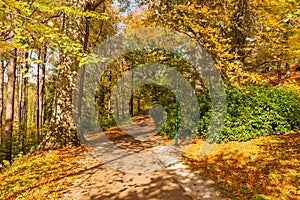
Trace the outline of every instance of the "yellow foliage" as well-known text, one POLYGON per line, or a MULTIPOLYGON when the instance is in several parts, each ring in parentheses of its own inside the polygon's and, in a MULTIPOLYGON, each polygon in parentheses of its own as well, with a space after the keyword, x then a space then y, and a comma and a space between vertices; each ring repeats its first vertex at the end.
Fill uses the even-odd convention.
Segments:
POLYGON ((298 25, 290 25, 287 21, 287 17, 299 10, 299 6, 296 1, 279 1, 273 0, 261 1, 257 0, 251 1, 234 0, 218 1, 209 1, 180 1, 180 3, 171 3, 167 1, 162 1, 156 4, 148 3, 149 10, 145 10, 145 18, 149 17, 148 24, 153 25, 160 25, 186 34, 201 44, 212 56, 215 60, 218 68, 227 79, 231 81, 237 81, 242 76, 248 79, 253 78, 252 82, 258 82, 257 78, 250 73, 256 70, 253 66, 266 62, 285 62, 293 60, 299 53, 299 16, 295 15, 290 20, 298 25), (252 51, 259 51, 258 56, 254 57, 252 51), (247 42, 246 39, 254 40, 256 42, 247 42), (252 69, 250 70, 252 64, 252 69))

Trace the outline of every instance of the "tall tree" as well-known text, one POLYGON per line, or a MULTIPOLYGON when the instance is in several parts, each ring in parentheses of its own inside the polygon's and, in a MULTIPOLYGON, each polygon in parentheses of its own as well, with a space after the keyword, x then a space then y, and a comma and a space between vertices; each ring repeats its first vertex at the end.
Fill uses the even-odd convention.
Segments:
POLYGON ((256 18, 255 22, 255 26, 253 28, 256 33, 257 42, 255 47, 260 53, 256 58, 258 65, 256 66, 263 66, 268 63, 273 68, 277 69, 278 79, 278 84, 282 84, 282 76, 281 72, 282 66, 286 66, 294 61, 299 55, 300 41, 299 42, 300 27, 299 23, 300 9, 300 4, 296 1, 261 1, 255 0, 253 4, 255 5, 254 12, 256 18))
POLYGON ((5 63, 4 59, 2 60, 1 60, 0 77, 0 141, 2 141, 2 135, 3 115, 4 99, 4 77, 5 63))
POLYGON ((3 152, 2 159, 5 160, 11 161, 12 157, 12 136, 13 130, 14 110, 14 100, 15 92, 16 66, 16 57, 17 53, 15 49, 11 51, 8 63, 7 69, 8 83, 7 87, 6 108, 5 119, 4 130, 2 136, 2 148, 3 152))
POLYGON ((243 76, 250 78, 253 81, 258 81, 256 77, 256 73, 257 66, 275 63, 277 67, 282 62, 288 62, 295 59, 295 57, 299 52, 299 2, 296 0, 285 0, 279 1, 273 0, 263 1, 255 0, 251 1, 243 0, 213 0, 171 1, 164 0, 160 1, 140 1, 147 5, 150 13, 144 22, 152 24, 163 26, 185 34, 194 39, 209 52, 215 61, 217 66, 222 73, 223 77, 235 84, 240 81, 243 76), (254 52, 259 52, 256 57, 254 52))
MULTIPOLYGON (((39 129, 40 133, 42 128, 43 127, 44 121, 44 103, 45 89, 45 85, 46 67, 47 49, 46 44, 43 48, 42 46, 41 63, 41 75, 40 82, 39 99, 39 107, 40 105, 39 112, 40 112, 39 115, 39 129)), ((40 134, 41 136, 41 133, 40 134)))
MULTIPOLYGON (((76 146, 80 145, 80 141, 73 118, 72 107, 72 100, 76 102, 76 108, 80 107, 80 102, 76 99, 72 99, 72 94, 79 68, 80 60, 78 56, 86 51, 88 44, 90 28, 89 21, 92 14, 88 14, 95 11, 99 7, 103 6, 106 2, 105 0, 100 0, 96 1, 82 1, 78 2, 68 1, 68 7, 78 11, 83 15, 76 15, 77 12, 65 13, 62 18, 61 32, 73 42, 77 44, 81 47, 80 51, 76 53, 68 51, 60 51, 60 64, 57 71, 56 80, 56 86, 54 98, 54 103, 52 111, 52 115, 46 137, 38 147, 39 150, 52 148, 59 148, 67 145, 76 146)), ((102 16, 102 20, 106 20, 106 16, 102 16)))
POLYGON ((25 144, 27 133, 26 135, 27 129, 27 123, 28 105, 28 77, 25 75, 28 73, 29 65, 27 61, 29 57, 29 53, 27 51, 24 55, 25 63, 22 75, 23 77, 22 91, 23 95, 22 94, 23 98, 21 104, 21 117, 19 122, 21 125, 22 139, 21 140, 22 151, 24 154, 26 153, 25 144))
MULTIPOLYGON (((45 138, 39 146, 39 149, 53 149, 62 147, 67 145, 76 146, 80 145, 80 141, 77 134, 75 125, 73 120, 72 111, 72 91, 77 73, 79 65, 79 61, 77 56, 73 55, 69 52, 64 52, 60 51, 60 67, 57 71, 56 86, 54 97, 54 103, 52 112, 52 116, 50 122, 48 132, 45 138)), ((81 36, 80 34, 81 20, 71 15, 63 14, 62 32, 73 41, 80 43, 81 36)), ((78 3, 71 6, 80 6, 78 3)))

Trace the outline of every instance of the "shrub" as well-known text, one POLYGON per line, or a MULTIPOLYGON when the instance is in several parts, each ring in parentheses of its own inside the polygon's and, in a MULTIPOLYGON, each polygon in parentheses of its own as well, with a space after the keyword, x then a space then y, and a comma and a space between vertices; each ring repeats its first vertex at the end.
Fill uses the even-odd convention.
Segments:
MULTIPOLYGON (((217 142, 238 141, 248 140, 260 136, 265 136, 275 134, 282 134, 291 130, 300 130, 300 99, 299 95, 289 90, 282 88, 276 88, 265 86, 250 84, 242 86, 240 89, 228 85, 226 90, 227 100, 227 113, 224 128, 217 142)), ((211 114, 210 110, 211 108, 210 98, 208 93, 204 93, 202 94, 198 94, 199 104, 201 112, 201 117, 199 124, 198 135, 207 137, 207 132, 210 120, 211 114)))

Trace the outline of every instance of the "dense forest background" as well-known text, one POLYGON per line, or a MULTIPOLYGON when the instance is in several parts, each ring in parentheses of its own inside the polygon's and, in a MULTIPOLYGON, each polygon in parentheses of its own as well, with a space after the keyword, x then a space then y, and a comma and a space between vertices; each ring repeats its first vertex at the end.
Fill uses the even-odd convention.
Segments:
MULTIPOLYGON (((79 69, 85 67, 86 56, 102 42, 121 32, 148 27, 164 27, 186 35, 198 43, 209 52, 222 76, 227 95, 227 110, 225 126, 217 142, 241 141, 262 136, 285 133, 290 130, 300 130, 300 78, 295 77, 300 69, 300 4, 298 0, 268 0, 264 1, 252 0, 241 0, 145 1, 134 2, 123 0, 117 1, 105 0, 82 1, 68 0, 55 1, 45 0, 30 1, 0 0, 1 29, 0 34, 0 54, 1 58, 0 77, 0 108, 1 142, 0 161, 11 161, 20 154, 26 154, 33 150, 55 149, 69 145, 76 146, 81 144, 72 115, 72 101, 77 105, 79 116, 90 114, 81 109, 82 100, 72 99, 72 92, 79 69)), ((211 116, 211 106, 209 93, 200 75, 187 63, 173 53, 156 49, 144 49, 128 53, 112 63, 105 72, 97 87, 95 100, 97 107, 98 122, 105 130, 117 125, 112 115, 111 94, 113 87, 126 71, 146 63, 158 63, 170 66, 182 74, 196 90, 201 116, 197 129, 187 134, 199 137, 205 137, 211 116)), ((159 85, 149 84, 134 91, 129 105, 123 105, 122 96, 114 102, 119 109, 118 118, 122 118, 126 109, 133 116, 137 114, 146 113, 152 105, 158 103, 164 106, 169 116, 159 134, 170 138, 174 138, 176 112, 175 95, 159 85)))

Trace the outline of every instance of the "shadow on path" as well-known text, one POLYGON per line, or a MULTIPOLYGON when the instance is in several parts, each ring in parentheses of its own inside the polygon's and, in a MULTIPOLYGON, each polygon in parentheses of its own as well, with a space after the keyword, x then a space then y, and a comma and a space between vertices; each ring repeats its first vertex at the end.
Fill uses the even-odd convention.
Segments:
MULTIPOLYGON (((148 122, 147 124, 143 123, 141 127, 138 123, 124 126, 122 129, 112 129, 104 133, 100 133, 88 136, 89 143, 88 144, 89 151, 83 160, 78 161, 81 165, 85 165, 86 169, 81 173, 80 178, 75 181, 69 188, 68 192, 64 194, 62 199, 71 199, 75 200, 88 199, 105 199, 110 200, 127 199, 133 200, 137 199, 166 200, 189 200, 194 199, 186 191, 181 184, 182 182, 176 179, 174 175, 166 167, 178 162, 177 157, 181 155, 175 149, 167 147, 162 138, 158 137, 154 131, 154 125, 148 122), (160 156, 154 156, 157 155, 165 156, 167 162, 163 163, 160 156)), ((200 199, 217 199, 210 196, 200 199)), ((199 183, 193 183, 189 178, 190 185, 195 185, 199 183)), ((214 193, 215 190, 208 189, 210 193, 214 193)), ((206 190, 201 190, 201 192, 206 192, 206 190)))

